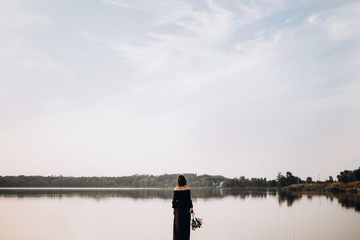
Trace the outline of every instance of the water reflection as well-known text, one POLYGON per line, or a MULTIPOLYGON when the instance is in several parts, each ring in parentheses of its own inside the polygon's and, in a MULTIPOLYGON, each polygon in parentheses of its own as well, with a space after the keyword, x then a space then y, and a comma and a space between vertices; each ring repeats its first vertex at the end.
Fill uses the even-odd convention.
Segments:
POLYGON ((121 198, 144 199, 151 199, 153 198, 168 199, 172 198, 172 191, 169 189, 163 189, 159 188, 155 189, 121 188, 26 188, 6 188, 0 189, 0 197, 7 197, 24 198, 26 197, 41 198, 45 197, 50 198, 71 198, 76 197, 87 198, 91 198, 99 200, 109 198, 121 198))
MULTIPOLYGON (((129 198, 137 200, 138 199, 165 199, 169 200, 172 198, 173 190, 171 189, 157 188, 145 189, 133 188, 22 188, 0 188, 0 198, 45 198, 43 197, 55 199, 79 197, 84 198, 90 198, 100 200, 108 198, 129 198)), ((251 198, 273 198, 277 197, 280 206, 285 203, 290 208, 295 202, 300 200, 305 196, 309 201, 314 197, 324 197, 332 202, 335 198, 341 206, 347 209, 353 209, 358 212, 360 212, 360 194, 356 193, 304 193, 279 191, 276 189, 243 189, 221 188, 192 188, 192 196, 193 200, 200 199, 209 199, 229 197, 233 197, 242 199, 251 198)))
POLYGON ((278 198, 279 204, 286 202, 288 207, 292 206, 295 201, 300 200, 303 196, 307 197, 308 200, 312 200, 313 197, 324 197, 330 201, 332 202, 335 198, 341 206, 347 209, 353 209, 357 212, 360 212, 360 194, 358 193, 347 192, 341 193, 314 193, 308 192, 304 193, 294 192, 279 191, 278 194, 278 198))
MULTIPOLYGON (((125 197, 135 199, 149 199, 154 198, 167 199, 171 199, 173 194, 173 189, 157 188, 80 188, 0 188, 0 197, 15 197, 19 198, 30 197, 37 197, 60 198, 64 197, 68 198, 73 197, 77 197, 92 198, 100 200, 106 198, 123 198, 125 197)), ((208 199, 221 198, 229 196, 237 197, 244 199, 248 197, 255 198, 265 198, 268 196, 276 196, 278 190, 274 189, 270 190, 258 189, 248 189, 244 190, 225 188, 192 188, 192 198, 195 199, 199 198, 204 199, 208 199)))
POLYGON ((289 192, 283 191, 279 191, 278 194, 278 201, 280 205, 285 202, 286 202, 289 207, 293 205, 293 204, 296 200, 300 200, 302 198, 302 194, 294 194, 289 192))
POLYGON ((342 207, 344 207, 348 209, 350 209, 354 208, 356 210, 354 211, 360 212, 360 198, 359 194, 349 193, 345 193, 347 194, 344 194, 337 196, 338 200, 342 207))

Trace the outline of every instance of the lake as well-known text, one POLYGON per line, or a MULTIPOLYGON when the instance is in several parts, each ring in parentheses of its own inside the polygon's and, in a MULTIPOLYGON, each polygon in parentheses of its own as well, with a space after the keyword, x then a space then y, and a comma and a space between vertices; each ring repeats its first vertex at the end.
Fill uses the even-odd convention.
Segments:
MULTIPOLYGON (((161 240, 172 239, 172 224, 173 218, 171 205, 172 195, 172 189, 85 189, 81 188, 63 189, 46 188, 40 189, 2 189, 0 191, 0 240, 7 240, 115 240, 126 239, 133 240, 148 239, 161 240)), ((213 188, 192 189, 192 198, 196 216, 202 218, 204 222, 203 227, 191 232, 191 240, 237 240, 241 239, 250 240, 301 240, 360 240, 360 195, 352 193, 332 194, 292 194, 270 190, 244 190, 213 188)))

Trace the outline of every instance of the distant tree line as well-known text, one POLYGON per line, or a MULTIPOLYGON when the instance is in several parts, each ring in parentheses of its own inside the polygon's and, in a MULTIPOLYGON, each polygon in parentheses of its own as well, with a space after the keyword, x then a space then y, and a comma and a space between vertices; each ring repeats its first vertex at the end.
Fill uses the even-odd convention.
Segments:
MULTIPOLYGON (((0 176, 0 187, 117 187, 122 188, 126 187, 143 188, 171 188, 175 186, 178 174, 165 174, 157 176, 151 175, 136 175, 117 177, 87 177, 43 176, 26 176, 22 175, 16 176, 0 176)), ((309 183, 313 183, 312 177, 307 177, 305 181, 288 171, 284 176, 280 171, 275 180, 268 180, 265 178, 252 178, 248 179, 243 176, 231 179, 218 175, 199 175, 191 173, 187 174, 184 174, 190 187, 234 187, 238 188, 249 187, 282 187, 294 184, 309 183)), ((338 181, 341 182, 346 183, 354 181, 360 181, 360 167, 354 171, 346 170, 342 171, 337 177, 338 181)), ((332 175, 325 182, 334 182, 332 175)))
MULTIPOLYGON (((0 176, 0 187, 133 187, 138 188, 161 187, 173 187, 176 185, 176 181, 178 174, 166 174, 158 176, 150 175, 140 175, 136 174, 131 176, 113 177, 76 177, 54 176, 26 176, 22 175, 16 176, 0 176)), ((189 186, 196 187, 208 187, 219 186, 226 178, 222 176, 201 175, 193 174, 184 174, 187 179, 189 186)))
POLYGON ((223 182, 222 186, 225 187, 241 187, 239 188, 246 187, 275 187, 277 186, 277 182, 275 180, 271 180, 269 181, 265 178, 254 178, 248 179, 243 176, 240 176, 242 177, 232 179, 228 179, 223 182))
POLYGON ((288 186, 288 185, 304 183, 304 181, 299 178, 300 177, 294 176, 291 172, 287 171, 285 177, 280 171, 278 174, 277 179, 276 177, 277 185, 280 187, 288 186))
MULTIPOLYGON (((308 177, 307 176, 306 181, 304 181, 298 177, 293 175, 291 172, 286 172, 285 176, 280 173, 278 175, 276 179, 277 185, 278 187, 282 187, 294 184, 309 183, 313 183, 312 177, 308 177)), ((341 182, 346 183, 356 181, 360 181, 360 167, 357 169, 352 171, 350 170, 345 170, 341 172, 340 173, 337 177, 338 181, 341 182)), ((332 176, 328 176, 330 177, 324 182, 329 183, 335 182, 332 176)), ((320 181, 316 181, 319 182, 320 184, 320 181)))
MULTIPOLYGON (((120 187, 149 188, 153 187, 168 188, 175 187, 178 174, 166 174, 158 176, 150 175, 140 175, 136 174, 131 176, 113 177, 93 177, 49 176, 26 176, 22 175, 16 176, 0 176, 0 187, 120 187)), ((243 176, 239 178, 230 179, 219 175, 199 175, 189 173, 191 174, 184 174, 190 187, 271 187, 276 187, 278 183, 274 180, 269 181, 265 178, 254 178, 248 179, 243 176)))
POLYGON ((360 167, 357 169, 352 171, 350 170, 345 170, 341 172, 340 173, 337 177, 338 181, 341 182, 346 183, 356 181, 360 181, 360 167))

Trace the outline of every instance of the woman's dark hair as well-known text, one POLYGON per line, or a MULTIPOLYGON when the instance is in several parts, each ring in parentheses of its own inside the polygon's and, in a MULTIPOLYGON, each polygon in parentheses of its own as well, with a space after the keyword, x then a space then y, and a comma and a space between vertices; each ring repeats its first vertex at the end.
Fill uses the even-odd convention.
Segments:
POLYGON ((177 178, 177 186, 183 186, 187 185, 187 182, 184 176, 183 175, 179 175, 177 178))

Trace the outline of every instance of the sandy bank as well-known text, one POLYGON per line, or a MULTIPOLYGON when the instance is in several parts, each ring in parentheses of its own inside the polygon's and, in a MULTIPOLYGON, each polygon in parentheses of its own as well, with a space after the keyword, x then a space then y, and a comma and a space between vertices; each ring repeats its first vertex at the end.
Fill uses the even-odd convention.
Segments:
POLYGON ((282 190, 291 191, 316 191, 335 192, 344 191, 360 193, 360 181, 353 181, 355 182, 345 183, 338 182, 330 183, 315 183, 299 184, 295 184, 287 186, 282 188, 282 190))

